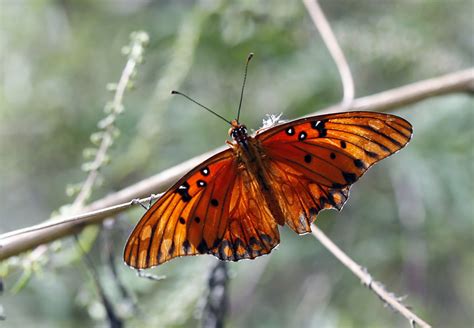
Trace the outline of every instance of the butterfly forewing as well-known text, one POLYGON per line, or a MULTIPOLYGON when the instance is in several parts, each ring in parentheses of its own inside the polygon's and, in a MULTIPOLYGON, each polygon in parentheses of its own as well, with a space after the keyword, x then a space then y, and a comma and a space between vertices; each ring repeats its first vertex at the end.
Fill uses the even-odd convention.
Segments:
POLYGON ((372 165, 397 151, 406 145, 411 138, 412 126, 403 119, 393 115, 371 112, 348 112, 310 117, 286 123, 257 133, 257 138, 265 155, 265 169, 272 185, 272 189, 284 214, 286 223, 297 233, 310 232, 309 225, 321 209, 332 208, 341 209, 347 199, 350 186, 372 165))
POLYGON ((236 162, 231 150, 227 150, 212 157, 194 169, 181 179, 173 186, 147 211, 133 231, 128 240, 124 252, 124 259, 127 264, 133 267, 142 269, 158 265, 178 256, 208 253, 215 243, 222 239, 228 224, 228 213, 231 191, 236 173, 236 162))
POLYGON ((371 112, 349 112, 343 113, 317 116, 305 118, 280 125, 257 134, 256 138, 260 140, 265 152, 269 158, 283 161, 288 165, 302 172, 312 180, 329 187, 343 187, 353 183, 373 164, 401 149, 410 140, 412 131, 410 124, 403 119, 393 115, 371 112))

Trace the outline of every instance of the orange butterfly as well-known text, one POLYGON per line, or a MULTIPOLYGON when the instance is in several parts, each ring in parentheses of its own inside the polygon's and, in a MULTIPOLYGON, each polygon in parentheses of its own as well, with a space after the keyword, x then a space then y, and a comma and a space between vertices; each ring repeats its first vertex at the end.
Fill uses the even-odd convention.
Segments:
POLYGON ((346 112, 304 118, 257 131, 254 136, 248 135, 246 127, 236 120, 232 120, 229 133, 234 142, 229 142, 230 148, 211 157, 189 172, 174 185, 146 212, 133 231, 127 242, 124 252, 124 260, 129 266, 139 269, 150 268, 180 256, 211 254, 222 260, 252 259, 270 252, 280 241, 278 225, 282 226, 286 224, 298 234, 311 232, 310 225, 320 210, 332 208, 340 210, 348 198, 350 186, 362 176, 370 166, 396 152, 407 144, 412 134, 412 125, 402 118, 392 115, 373 112, 346 112))
POLYGON ((248 136, 246 127, 234 120, 230 132, 234 142, 229 149, 215 155, 192 170, 167 191, 145 214, 133 231, 126 245, 124 259, 128 265, 140 269, 152 267, 179 256, 202 254, 211 254, 223 260, 251 259, 270 252, 279 242, 278 226, 286 224, 298 234, 310 232, 310 225, 320 210, 327 208, 341 209, 348 197, 350 187, 369 167, 404 147, 411 138, 412 127, 407 121, 394 115, 372 112, 347 112, 304 118, 259 131, 253 136, 248 136))

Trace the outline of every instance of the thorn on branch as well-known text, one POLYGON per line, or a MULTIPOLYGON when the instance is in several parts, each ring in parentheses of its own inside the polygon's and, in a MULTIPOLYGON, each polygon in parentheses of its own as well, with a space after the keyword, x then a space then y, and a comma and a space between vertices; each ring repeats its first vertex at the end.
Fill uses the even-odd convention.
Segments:
POLYGON ((133 205, 137 205, 137 204, 141 206, 146 210, 150 209, 153 201, 154 200, 160 197, 160 195, 155 194, 151 194, 148 198, 148 203, 149 204, 145 205, 142 203, 147 199, 142 199, 136 198, 131 201, 132 206, 133 205))

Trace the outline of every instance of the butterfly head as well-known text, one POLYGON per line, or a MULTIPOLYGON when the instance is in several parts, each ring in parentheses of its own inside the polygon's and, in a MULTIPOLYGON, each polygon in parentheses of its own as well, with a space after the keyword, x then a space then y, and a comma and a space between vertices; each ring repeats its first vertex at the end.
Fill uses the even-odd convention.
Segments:
POLYGON ((236 120, 232 120, 231 123, 231 127, 229 130, 229 136, 230 136, 237 142, 242 142, 248 139, 248 134, 247 129, 245 125, 241 124, 236 120))

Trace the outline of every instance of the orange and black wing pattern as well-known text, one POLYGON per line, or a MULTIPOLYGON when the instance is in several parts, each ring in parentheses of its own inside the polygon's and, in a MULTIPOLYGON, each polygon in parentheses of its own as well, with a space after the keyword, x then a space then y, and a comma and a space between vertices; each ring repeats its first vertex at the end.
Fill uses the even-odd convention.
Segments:
POLYGON ((240 169, 233 186, 230 204, 228 222, 228 227, 220 244, 216 247, 212 249, 210 253, 223 260, 228 260, 237 261, 241 259, 252 259, 262 255, 270 253, 273 248, 279 244, 280 240, 278 228, 277 224, 266 202, 256 179, 253 179, 245 169, 240 169))
POLYGON ((257 133, 256 137, 260 143, 266 158, 265 162, 266 170, 287 223, 297 233, 309 232, 311 223, 321 209, 328 208, 341 209, 348 197, 350 185, 357 181, 372 165, 398 151, 408 143, 412 134, 412 126, 405 120, 394 115, 372 112, 346 112, 342 113, 309 117, 289 122, 257 133))
POLYGON ((163 263, 175 257, 209 253, 219 245, 227 230, 229 219, 229 210, 231 199, 231 191, 237 172, 236 163, 230 149, 217 154, 193 169, 168 190, 143 216, 131 234, 126 244, 124 252, 124 260, 129 266, 139 269, 149 268, 163 263))
POLYGON ((202 254, 211 254, 223 260, 236 261, 243 259, 251 259, 270 252, 279 242, 279 234, 277 226, 259 188, 257 181, 252 180, 245 169, 238 169, 232 150, 227 150, 216 155, 194 169, 175 184, 146 212, 133 231, 126 244, 124 252, 124 260, 129 266, 139 269, 146 269, 163 263, 175 257, 202 254))

